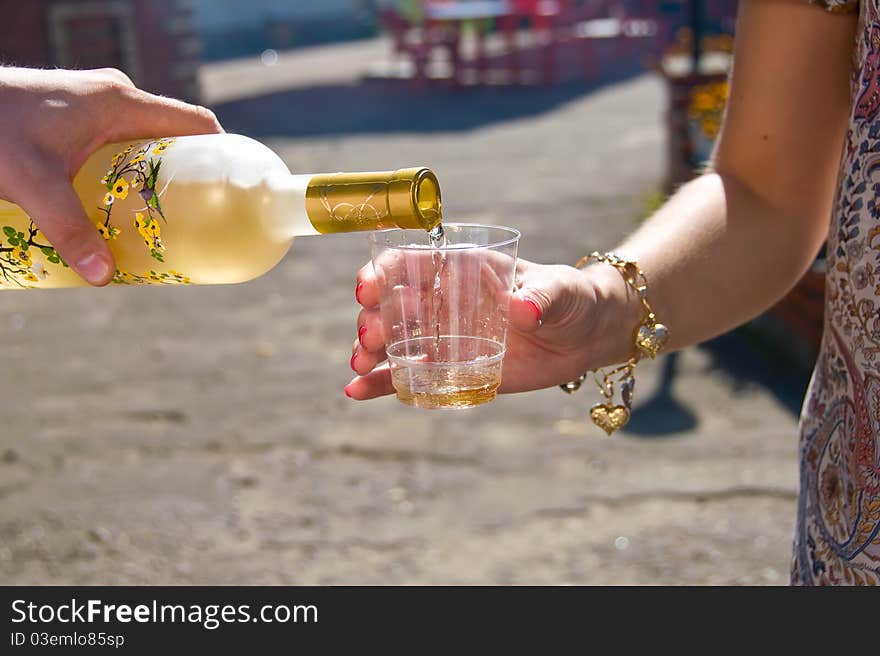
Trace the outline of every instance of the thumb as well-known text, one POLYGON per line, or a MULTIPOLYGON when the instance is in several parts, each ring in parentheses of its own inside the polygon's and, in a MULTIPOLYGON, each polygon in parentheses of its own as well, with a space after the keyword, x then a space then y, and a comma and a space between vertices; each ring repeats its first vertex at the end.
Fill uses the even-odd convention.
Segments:
POLYGON ((107 245, 87 216, 67 176, 61 168, 43 165, 39 160, 35 166, 26 167, 27 173, 18 176, 12 187, 18 191, 12 200, 25 211, 67 264, 91 285, 105 285, 111 280, 115 269, 114 258, 107 245))
POLYGON ((522 332, 530 333, 539 329, 548 318, 552 317, 553 303, 551 296, 546 290, 533 287, 522 287, 511 296, 509 308, 509 319, 512 327, 522 332))
POLYGON ((578 292, 581 279, 580 272, 571 267, 560 265, 537 265, 529 262, 520 275, 521 285, 512 295, 509 310, 509 318, 512 327, 524 333, 534 332, 543 326, 565 327, 575 318, 582 315, 586 307, 583 303, 589 296, 578 292))

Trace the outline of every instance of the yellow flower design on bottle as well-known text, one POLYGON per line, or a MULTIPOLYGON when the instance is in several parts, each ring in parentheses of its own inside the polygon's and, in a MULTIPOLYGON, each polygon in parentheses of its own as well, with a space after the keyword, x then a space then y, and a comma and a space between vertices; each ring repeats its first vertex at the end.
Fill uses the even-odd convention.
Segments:
MULTIPOLYGON (((160 184, 159 175, 165 154, 175 141, 172 137, 129 145, 109 158, 110 167, 100 179, 100 193, 96 194, 92 220, 102 238, 109 241, 117 239, 127 229, 115 220, 123 212, 130 218, 121 222, 134 227, 153 260, 164 264, 167 248, 162 238, 162 224, 169 222, 162 209, 162 196, 168 180, 160 184)), ((32 287, 52 276, 53 267, 68 267, 43 233, 39 231, 33 221, 29 221, 27 228, 0 224, 0 286, 32 287)), ((162 284, 167 285, 192 284, 192 279, 178 271, 158 268, 139 273, 117 270, 112 280, 116 284, 162 284)), ((131 242, 136 244, 136 238, 130 233, 131 242)), ((123 248, 130 249, 128 241, 123 248)))
POLYGON ((114 198, 122 200, 127 197, 129 189, 129 183, 123 176, 119 176, 114 182, 111 188, 111 193, 114 198))
POLYGON ((16 261, 23 265, 30 266, 31 262, 31 259, 28 251, 20 247, 14 249, 11 253, 11 258, 16 261))
POLYGON ((158 141, 152 150, 152 154, 157 155, 161 155, 173 142, 174 140, 166 139, 158 141))
POLYGON ((134 274, 130 272, 121 271, 117 271, 112 281, 114 284, 131 285, 155 284, 174 285, 187 285, 192 284, 192 280, 179 272, 171 270, 168 272, 159 272, 152 270, 143 274, 134 274))
POLYGON ((105 225, 99 222, 96 226, 99 232, 105 240, 116 239, 122 231, 118 227, 110 225, 105 225))
POLYGON ((142 212, 137 212, 135 216, 134 225, 148 247, 156 250, 162 252, 166 250, 165 246, 162 242, 159 224, 154 218, 148 215, 146 217, 142 212))
MULTIPOLYGON (((134 197, 143 201, 143 206, 134 210, 133 225, 153 259, 163 264, 167 248, 162 238, 161 223, 167 222, 161 203, 162 187, 157 188, 162 161, 161 157, 176 140, 172 138, 166 138, 127 147, 111 159, 111 167, 100 181, 107 190, 98 209, 100 213, 95 221, 96 228, 105 240, 117 239, 122 230, 111 220, 115 212, 123 211, 123 207, 130 207, 131 200, 127 200, 126 205, 119 202, 134 197)), ((119 270, 112 280, 117 284, 191 284, 191 279, 178 272, 151 271, 140 274, 119 270)))

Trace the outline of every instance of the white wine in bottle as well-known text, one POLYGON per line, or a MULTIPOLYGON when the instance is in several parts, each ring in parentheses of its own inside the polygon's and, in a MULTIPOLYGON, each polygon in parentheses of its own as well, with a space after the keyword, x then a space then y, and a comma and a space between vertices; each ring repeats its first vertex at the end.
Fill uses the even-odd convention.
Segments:
MULTIPOLYGON (((105 146, 91 155, 72 182, 89 218, 108 243, 118 265, 113 284, 212 284, 244 282, 266 273, 283 258, 295 236, 383 229, 397 227, 433 230, 441 221, 441 198, 437 178, 428 168, 409 168, 391 172, 293 175, 275 153, 259 142, 240 135, 222 134, 155 139, 105 146)), ((62 261, 57 252, 19 206, 0 200, 0 289, 75 287, 87 284, 62 261)))

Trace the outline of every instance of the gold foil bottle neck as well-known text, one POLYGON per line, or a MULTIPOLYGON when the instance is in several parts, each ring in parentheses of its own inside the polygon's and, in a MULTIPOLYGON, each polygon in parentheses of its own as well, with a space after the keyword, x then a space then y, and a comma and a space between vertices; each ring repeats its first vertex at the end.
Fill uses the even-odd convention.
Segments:
POLYGON ((313 226, 320 233, 332 233, 377 230, 397 227, 430 230, 440 223, 442 209, 439 183, 432 170, 422 167, 416 167, 387 172, 321 174, 311 177, 306 194, 306 211, 313 226))

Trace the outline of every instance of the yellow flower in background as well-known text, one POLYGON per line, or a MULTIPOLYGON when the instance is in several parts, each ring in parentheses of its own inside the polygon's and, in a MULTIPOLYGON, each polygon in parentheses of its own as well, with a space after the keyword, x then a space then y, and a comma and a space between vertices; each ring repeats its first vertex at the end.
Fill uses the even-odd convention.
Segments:
POLYGON ((729 93, 729 87, 726 81, 720 81, 697 86, 692 90, 688 111, 689 117, 698 122, 701 131, 708 139, 715 139, 719 134, 722 120, 729 93))
POLYGON ((130 160, 129 164, 135 164, 140 162, 144 160, 144 155, 145 154, 141 153, 130 160))
POLYGON ((701 124, 701 128, 706 136, 713 139, 719 134, 721 126, 721 122, 715 118, 707 117, 702 120, 701 124))
POLYGON ((114 183, 111 191, 112 195, 119 199, 124 199, 128 196, 129 184, 124 177, 119 177, 114 183))
POLYGON ((32 272, 28 271, 24 276, 25 280, 32 282, 37 282, 39 281, 37 277, 32 272))
POLYGON ((123 152, 119 152, 112 157, 111 162, 112 165, 115 166, 122 160, 125 155, 125 153, 123 152))
POLYGON ((168 148, 170 144, 169 142, 159 142, 152 150, 152 154, 158 155, 162 154, 168 148))
POLYGON ((711 111, 718 105, 713 95, 703 92, 700 93, 696 93, 693 97, 690 109, 692 114, 707 111, 711 111))
POLYGON ((103 200, 103 204, 106 206, 111 206, 114 200, 114 196, 112 193, 108 192, 104 197, 103 200))

